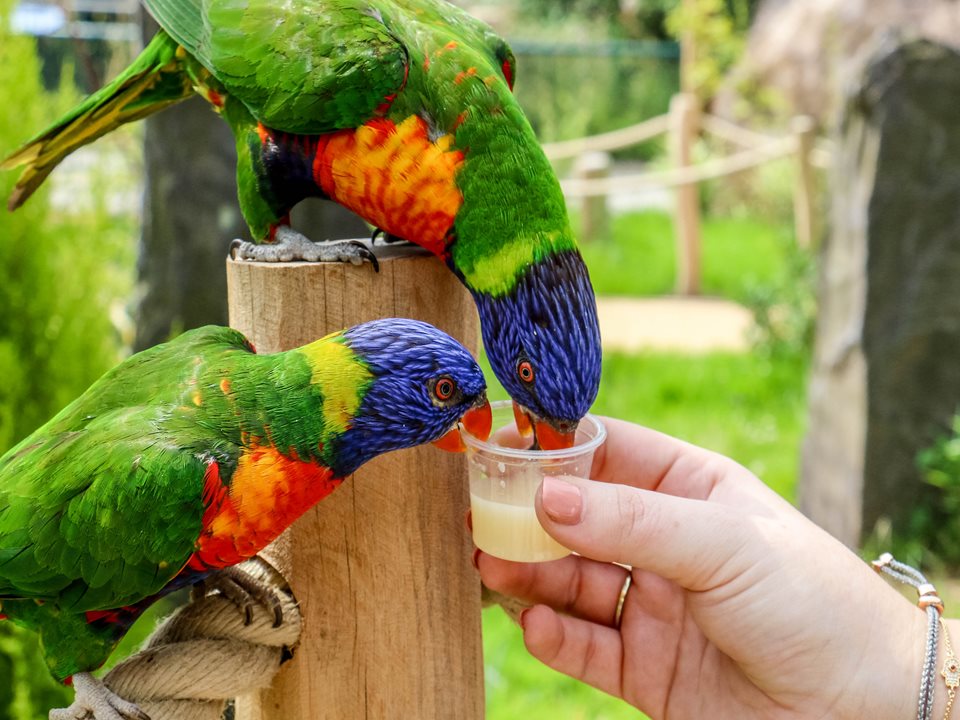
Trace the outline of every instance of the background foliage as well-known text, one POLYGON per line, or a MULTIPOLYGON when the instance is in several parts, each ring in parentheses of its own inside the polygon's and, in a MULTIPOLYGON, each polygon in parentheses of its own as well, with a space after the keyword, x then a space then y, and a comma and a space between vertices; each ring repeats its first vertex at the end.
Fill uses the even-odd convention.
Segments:
MULTIPOLYGON (((604 132, 627 126, 664 112, 679 86, 679 69, 673 45, 659 51, 655 46, 636 46, 598 43, 585 45, 561 43, 551 44, 514 42, 512 46, 517 56, 517 78, 515 93, 540 140, 546 142, 575 138, 604 132)), ((658 139, 619 153, 620 156, 648 159, 662 151, 662 141, 658 139)))
MULTIPOLYGON (((102 201, 89 208, 54 208, 48 188, 43 188, 17 213, 0 212, 0 352, 0 453, 8 448, 76 396, 121 356, 121 338, 109 319, 130 292, 133 262, 133 228, 130 220, 111 217, 102 201)), ((10 34, 6 19, 12 6, 10 0, 0 0, 0 87, 4 93, 0 108, 0 157, 10 153, 29 133, 50 123, 75 97, 70 89, 53 94, 43 91, 34 41, 10 34)), ((10 622, 0 622, 0 720, 45 718, 47 709, 70 703, 71 692, 57 684, 46 674, 34 634, 19 631, 10 622)), ((0 174, 0 197, 5 199, 12 189, 16 173, 0 174)))
POLYGON ((960 569, 960 523, 956 522, 960 514, 960 413, 953 418, 952 424, 930 447, 920 453, 917 459, 918 472, 935 491, 918 496, 906 528, 900 532, 894 532, 889 521, 882 519, 866 544, 863 556, 874 557, 888 550, 904 562, 932 570, 935 574, 955 577, 960 569))

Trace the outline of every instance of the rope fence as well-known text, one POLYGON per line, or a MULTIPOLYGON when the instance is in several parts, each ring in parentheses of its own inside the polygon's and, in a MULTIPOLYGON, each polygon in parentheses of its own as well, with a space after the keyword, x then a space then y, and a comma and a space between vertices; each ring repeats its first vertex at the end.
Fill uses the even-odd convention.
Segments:
POLYGON ((676 196, 675 222, 678 251, 677 291, 682 294, 699 293, 700 220, 697 184, 746 171, 772 161, 795 157, 794 220, 797 243, 804 248, 812 246, 819 230, 814 205, 814 168, 829 168, 832 152, 831 143, 816 137, 813 120, 803 115, 792 119, 788 133, 778 136, 743 127, 724 118, 701 112, 696 98, 688 93, 679 93, 672 98, 669 112, 611 132, 543 145, 544 152, 552 162, 577 157, 575 176, 560 181, 564 196, 583 200, 581 236, 587 242, 605 233, 607 226, 606 197, 612 194, 660 188, 674 189, 676 196), (672 168, 611 177, 609 173, 611 161, 606 153, 641 143, 663 134, 667 134, 672 168), (738 148, 733 154, 696 163, 692 161, 694 143, 703 132, 738 148))
POLYGON ((712 159, 696 165, 620 176, 591 179, 569 178, 561 181, 561 187, 566 197, 584 197, 613 194, 627 187, 631 189, 644 189, 654 187, 674 188, 679 186, 698 183, 734 174, 795 153, 797 145, 795 138, 788 137, 769 141, 766 145, 742 151, 736 154, 721 158, 712 159))
POLYGON ((669 129, 669 115, 660 115, 631 126, 613 131, 583 138, 543 144, 543 150, 551 162, 578 156, 590 152, 600 152, 614 150, 635 145, 663 134, 669 129))

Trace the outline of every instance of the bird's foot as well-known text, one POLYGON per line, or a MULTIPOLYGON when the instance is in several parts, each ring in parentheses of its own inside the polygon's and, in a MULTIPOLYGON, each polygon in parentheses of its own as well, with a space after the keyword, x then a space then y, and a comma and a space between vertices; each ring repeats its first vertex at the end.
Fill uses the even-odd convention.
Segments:
POLYGON ((244 625, 252 624, 254 605, 258 604, 272 614, 274 619, 273 627, 280 627, 283 623, 282 594, 290 592, 286 582, 269 564, 256 557, 246 563, 222 569, 195 584, 192 591, 193 599, 197 600, 213 592, 218 592, 225 598, 235 604, 244 615, 244 625), (258 563, 255 573, 245 566, 251 563, 258 563))
POLYGON ((391 245, 403 243, 408 244, 414 244, 409 241, 401 237, 389 233, 379 228, 375 228, 371 236, 371 243, 375 245, 379 236, 383 245, 391 245))
POLYGON ((94 677, 87 672, 73 674, 73 686, 75 690, 75 700, 69 707, 50 710, 48 720, 150 720, 150 717, 135 704, 125 700, 108 689, 101 680, 94 677))
POLYGON ((314 242, 286 225, 282 225, 275 231, 274 242, 258 244, 234 239, 230 249, 230 256, 235 259, 264 262, 288 262, 297 261, 320 262, 347 262, 357 265, 369 260, 375 270, 379 271, 379 263, 373 252, 364 243, 352 240, 340 241, 314 242))

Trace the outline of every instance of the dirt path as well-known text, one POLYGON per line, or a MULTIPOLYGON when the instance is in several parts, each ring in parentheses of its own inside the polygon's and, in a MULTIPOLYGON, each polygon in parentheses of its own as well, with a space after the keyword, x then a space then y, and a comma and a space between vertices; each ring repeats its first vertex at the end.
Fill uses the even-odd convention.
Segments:
POLYGON ((734 302, 715 298, 694 298, 678 297, 644 298, 600 297, 597 301, 603 349, 636 352, 641 350, 676 351, 690 353, 704 353, 718 350, 740 352, 749 351, 748 333, 753 324, 753 317, 749 310, 734 302))

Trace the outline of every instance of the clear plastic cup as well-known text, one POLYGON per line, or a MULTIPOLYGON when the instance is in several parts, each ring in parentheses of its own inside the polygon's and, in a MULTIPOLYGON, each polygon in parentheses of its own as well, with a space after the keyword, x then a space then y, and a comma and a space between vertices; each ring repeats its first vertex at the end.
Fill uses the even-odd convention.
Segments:
POLYGON ((573 448, 546 451, 529 449, 533 437, 521 437, 515 422, 512 403, 508 401, 492 402, 493 430, 488 441, 483 441, 463 431, 462 436, 467 449, 474 544, 484 552, 504 559, 525 562, 538 562, 558 559, 570 554, 570 550, 561 545, 544 531, 536 515, 535 496, 543 477, 562 475, 589 476, 595 451, 606 439, 606 429, 596 417, 588 415, 580 421, 573 448))

